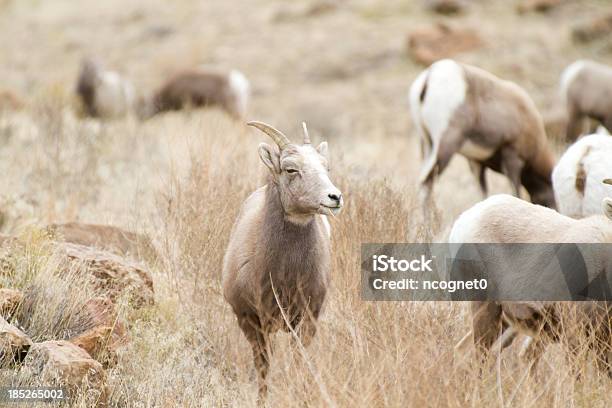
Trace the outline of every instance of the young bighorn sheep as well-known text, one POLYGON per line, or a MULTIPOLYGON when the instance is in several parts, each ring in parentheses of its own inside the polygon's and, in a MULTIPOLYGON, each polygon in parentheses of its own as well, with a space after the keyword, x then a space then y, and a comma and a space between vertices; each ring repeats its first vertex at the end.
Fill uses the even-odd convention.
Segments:
MULTIPOLYGON (((449 238, 450 243, 612 243, 612 198, 604 198, 603 203, 604 214, 578 220, 565 216, 547 208, 529 203, 508 195, 495 195, 477 204, 462 214, 453 225, 449 238)), ((495 342, 499 340, 503 347, 511 343, 517 332, 523 332, 535 338, 535 346, 531 344, 532 358, 537 359, 548 341, 559 341, 558 334, 567 327, 567 322, 563 322, 562 304, 558 302, 472 302, 472 331, 457 345, 458 349, 471 335, 475 344, 481 352, 490 350, 495 342), (502 326, 510 324, 509 328, 502 333, 502 326)), ((609 323, 612 316, 611 302, 582 302, 576 308, 582 319, 575 319, 584 330, 595 330, 595 335, 604 347, 594 349, 598 354, 598 361, 605 363, 607 350, 612 340, 609 323)), ((517 270, 517 279, 501 278, 488 282, 502 294, 516 294, 524 288, 535 288, 548 283, 541 280, 537 270, 527 276, 517 270)), ((604 250, 598 261, 609 269, 612 264, 612 255, 604 250)), ((535 264, 536 260, 525 260, 525 265, 535 264)), ((601 367, 610 369, 610 361, 601 367)), ((612 184, 612 179, 606 179, 603 183, 612 184)))
POLYGON ((612 139, 609 135, 593 134, 581 138, 568 148, 558 162, 553 171, 552 177, 555 196, 559 212, 570 217, 580 218, 601 213, 601 202, 606 197, 612 197, 612 187, 601 183, 602 179, 612 174, 612 139))
POLYGON ((522 88, 511 82, 503 80, 481 69, 447 59, 436 62, 418 76, 410 88, 410 107, 413 121, 421 140, 421 151, 424 162, 420 176, 422 200, 427 201, 431 194, 434 178, 444 171, 454 153, 459 153, 466 157, 479 180, 481 189, 486 196, 487 189, 485 173, 486 167, 505 174, 510 180, 518 197, 521 184, 525 187, 534 203, 554 207, 554 196, 551 183, 551 174, 554 164, 554 158, 548 147, 543 122, 533 102, 522 88))
POLYGON ((250 93, 250 83, 239 70, 232 70, 226 73, 204 68, 198 68, 179 73, 168 80, 156 91, 142 113, 143 117, 149 117, 164 111, 179 110, 190 107, 215 106, 224 110, 236 119, 241 119, 245 116, 250 93))
POLYGON ((612 67, 587 60, 578 60, 567 67, 563 72, 561 78, 561 94, 566 103, 568 119, 566 134, 567 141, 572 142, 583 132, 584 119, 591 118, 601 123, 608 131, 612 131, 612 67))
POLYGON ((134 88, 130 82, 120 76, 117 72, 105 70, 99 62, 88 58, 82 62, 76 88, 76 93, 82 103, 86 114, 89 116, 108 119, 122 117, 133 111, 136 103, 136 98, 134 88))
POLYGON ((329 284, 330 262, 330 229, 325 215, 338 215, 343 205, 342 193, 331 182, 328 175, 328 147, 325 141, 316 148, 312 146, 304 124, 305 138, 302 146, 292 143, 283 133, 269 125, 259 122, 248 122, 275 140, 278 149, 265 143, 259 144, 259 156, 270 172, 267 185, 258 189, 246 199, 234 225, 224 259, 222 282, 224 296, 236 315, 240 328, 251 345, 256 369, 259 374, 259 390, 260 400, 266 397, 267 389, 265 381, 269 365, 269 336, 280 329, 297 332, 304 346, 309 344, 316 331, 315 323, 321 311, 329 284))

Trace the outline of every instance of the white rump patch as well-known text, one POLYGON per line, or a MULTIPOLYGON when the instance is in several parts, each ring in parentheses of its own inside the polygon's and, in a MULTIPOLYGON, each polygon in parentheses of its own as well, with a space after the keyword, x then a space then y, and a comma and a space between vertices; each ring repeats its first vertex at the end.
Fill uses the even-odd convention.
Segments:
POLYGON ((421 111, 422 121, 425 127, 429 132, 434 142, 439 141, 442 135, 447 128, 452 117, 457 108, 465 101, 467 89, 464 70, 459 64, 452 60, 447 59, 436 62, 430 67, 425 98, 421 107, 421 111))
POLYGON ((566 67, 561 76, 561 85, 560 89, 563 100, 567 97, 567 93, 572 83, 580 71, 584 68, 586 64, 586 60, 578 60, 566 67))
POLYGON ((420 180, 423 181, 428 177, 436 163, 438 151, 442 138, 449 125, 450 121, 458 107, 463 104, 466 98, 467 84, 463 68, 453 60, 446 59, 434 63, 429 69, 426 85, 427 87, 425 97, 420 107, 421 124, 428 131, 432 141, 432 147, 421 171, 420 180))
POLYGON ((612 174, 612 136, 593 134, 581 138, 572 145, 568 149, 562 156, 555 167, 552 174, 553 187, 559 212, 570 217, 579 218, 601 214, 601 205, 603 198, 612 197, 612 187, 601 182, 612 174), (576 189, 577 172, 580 167, 586 175, 583 194, 576 189))
POLYGON ((238 108, 239 113, 244 117, 246 113, 248 102, 250 95, 250 84, 249 82, 243 73, 237 70, 231 70, 229 74, 229 83, 230 87, 234 92, 236 96, 237 100, 238 108))
POLYGON ((422 92, 429 70, 425 70, 416 78, 410 87, 409 94, 409 106, 414 127, 417 131, 418 136, 421 138, 425 137, 425 135, 422 126, 421 109, 421 105, 420 96, 422 92))
POLYGON ((133 106, 135 101, 135 92, 133 86, 116 72, 112 71, 104 71, 98 75, 98 82, 95 95, 95 103, 100 115, 108 118, 126 115, 133 106))

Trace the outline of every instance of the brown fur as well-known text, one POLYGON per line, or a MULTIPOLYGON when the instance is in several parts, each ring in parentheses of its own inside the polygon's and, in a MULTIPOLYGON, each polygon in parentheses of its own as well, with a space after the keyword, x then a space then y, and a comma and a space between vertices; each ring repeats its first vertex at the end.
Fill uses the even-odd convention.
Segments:
POLYGON ((576 189, 580 194, 584 196, 586 185, 587 174, 584 165, 583 159, 589 154, 591 148, 592 147, 588 146, 583 153, 582 157, 577 165, 576 174, 575 185, 576 189))
POLYGON ((466 100, 455 111, 442 138, 435 165, 424 179, 423 184, 428 196, 435 175, 442 173, 453 155, 461 150, 462 145, 468 141, 477 146, 488 149, 493 152, 491 156, 484 160, 469 158, 473 163, 473 169, 477 170, 482 190, 486 194, 487 188, 483 169, 488 168, 506 175, 514 185, 515 195, 519 195, 521 184, 529 192, 532 202, 554 208, 555 204, 551 178, 552 171, 555 163, 553 154, 549 149, 542 119, 533 102, 522 88, 511 82, 502 80, 483 70, 472 66, 461 64, 467 84, 466 100))
MULTIPOLYGON (((259 395, 261 403, 267 394, 266 378, 269 366, 270 335, 282 329, 296 334, 307 347, 316 332, 316 322, 322 309, 329 284, 330 264, 330 244, 329 229, 323 214, 339 213, 343 203, 341 193, 328 179, 327 143, 323 142, 316 149, 312 147, 306 133, 304 146, 290 144, 284 135, 271 135, 281 149, 262 143, 259 147, 260 158, 270 171, 268 184, 255 191, 245 202, 233 228, 224 260, 222 282, 224 296, 236 315, 240 328, 251 345, 256 369, 259 374, 259 395)), ((249 122, 263 131, 266 125, 249 122)))
POLYGON ((76 93, 81 99, 83 108, 88 116, 97 117, 98 113, 95 102, 96 80, 97 73, 100 69, 100 64, 92 59, 86 58, 82 62, 76 88, 76 93))
POLYGON ((314 323, 318 317, 324 301, 329 281, 330 253, 329 242, 320 216, 315 216, 305 226, 286 221, 276 185, 271 181, 267 186, 260 188, 248 198, 235 226, 224 263, 223 292, 237 317, 239 325, 252 347, 256 366, 262 379, 260 383, 260 394, 265 394, 266 387, 264 383, 269 363, 269 335, 282 328, 288 330, 282 318, 279 306, 272 290, 272 284, 282 307, 293 329, 300 329, 303 343, 307 346, 316 331, 314 323), (240 223, 248 227, 244 229, 239 228, 240 223))
POLYGON ((568 121, 566 133, 566 138, 568 142, 574 142, 583 131, 583 126, 585 118, 590 118, 596 120, 609 131, 612 132, 612 67, 601 64, 591 61, 584 61, 584 66, 567 86, 565 98, 566 98, 568 121))
POLYGON ((215 106, 225 110, 233 117, 239 118, 241 114, 237 105, 236 96, 230 86, 227 73, 221 73, 199 69, 193 70, 185 71, 176 75, 163 84, 153 96, 150 116, 166 111, 179 110, 191 107, 206 107, 215 106))

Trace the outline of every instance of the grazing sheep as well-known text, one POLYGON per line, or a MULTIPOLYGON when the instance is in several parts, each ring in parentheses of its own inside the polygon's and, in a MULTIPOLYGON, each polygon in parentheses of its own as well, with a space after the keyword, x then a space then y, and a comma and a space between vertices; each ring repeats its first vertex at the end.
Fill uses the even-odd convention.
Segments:
POLYGON ((601 213, 601 202, 606 197, 612 197, 612 188, 600 182, 612 173, 612 137, 599 134, 593 134, 581 138, 571 146, 567 150, 559 160, 553 171, 552 177, 555 196, 559 212, 570 217, 580 218, 601 213))
POLYGON ((561 78, 561 90, 562 96, 566 103, 568 119, 566 134, 567 141, 572 142, 583 132, 584 119, 591 118, 601 123, 608 131, 612 131, 612 67, 587 60, 578 60, 567 67, 563 72, 561 78))
POLYGON ((325 215, 338 215, 343 205, 342 193, 333 185, 328 176, 328 147, 325 141, 316 148, 312 147, 305 127, 304 145, 293 144, 279 130, 260 122, 248 122, 269 136, 277 143, 278 149, 264 143, 259 144, 259 156, 270 172, 268 184, 257 190, 246 199, 234 225, 224 259, 222 282, 224 296, 236 315, 240 328, 251 345, 256 368, 259 374, 259 396, 262 401, 268 392, 265 381, 269 365, 269 336, 280 329, 297 332, 306 347, 316 332, 315 323, 321 311, 329 284, 330 262, 330 230, 325 215))
MULTIPOLYGON (((578 220, 567 217, 547 208, 529 203, 508 195, 495 195, 477 204, 462 214, 453 225, 449 238, 450 243, 612 243, 612 198, 604 198, 603 203, 604 214, 578 220)), ((458 349, 471 335, 475 344, 481 352, 490 350, 496 341, 500 341, 503 347, 508 346, 519 331, 535 338, 536 342, 530 346, 532 357, 537 361, 548 341, 559 341, 558 334, 567 328, 568 323, 563 321, 565 314, 560 311, 567 305, 557 302, 472 302, 472 331, 457 345, 458 349), (502 330, 503 325, 511 325, 506 331, 502 330)), ((612 311, 611 302, 580 302, 575 308, 574 323, 584 330, 591 330, 601 342, 593 345, 604 368, 610 369, 606 354, 611 341, 610 322, 612 311)), ((496 287, 499 293, 509 295, 526 288, 536 288, 543 283, 535 270, 529 277, 531 282, 500 278, 488 283, 496 287)), ((601 253, 600 265, 610 265, 612 261, 609 252, 601 253)), ((536 264, 537 260, 526 260, 524 264, 536 264)), ((605 183, 612 184, 612 179, 606 179, 605 183)), ((516 273, 525 278, 518 268, 516 273)))
POLYGON ((182 72, 166 81, 153 96, 145 109, 142 116, 149 117, 165 111, 178 110, 190 107, 215 106, 219 107, 236 119, 243 119, 246 113, 250 92, 250 83, 243 74, 237 70, 231 70, 228 74, 203 68, 198 68, 193 70, 182 72))
POLYGON ((116 118, 125 116, 134 110, 136 102, 135 92, 132 84, 120 76, 117 72, 104 70, 99 62, 89 58, 83 60, 76 88, 76 92, 81 101, 85 111, 88 116, 106 119, 116 118))
POLYGON ((489 168, 506 175, 513 185, 515 195, 519 197, 519 189, 522 184, 529 193, 533 202, 553 208, 555 204, 551 181, 551 174, 554 164, 554 158, 548 147, 543 122, 534 104, 525 91, 514 83, 500 79, 481 69, 446 59, 436 62, 418 76, 411 86, 409 95, 412 118, 421 140, 421 151, 424 161, 420 178, 423 202, 430 198, 435 176, 443 172, 453 155, 459 153, 466 157, 479 180, 483 195, 487 193, 485 170, 489 168))

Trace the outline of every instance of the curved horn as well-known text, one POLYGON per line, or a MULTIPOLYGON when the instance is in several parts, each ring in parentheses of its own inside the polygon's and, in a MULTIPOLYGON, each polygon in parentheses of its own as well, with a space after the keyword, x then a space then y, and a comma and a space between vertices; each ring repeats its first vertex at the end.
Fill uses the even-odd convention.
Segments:
POLYGON ((302 122, 303 132, 304 130, 304 135, 303 144, 311 144, 311 143, 307 127, 305 122, 302 122))
POLYGON ((612 178, 607 179, 603 180, 603 183, 607 184, 612 185, 612 178))
POLYGON ((251 121, 246 124, 249 126, 255 127, 266 134, 271 137, 281 150, 289 144, 291 144, 289 140, 283 133, 272 126, 258 121, 251 121))

